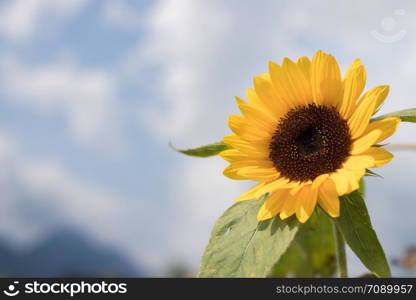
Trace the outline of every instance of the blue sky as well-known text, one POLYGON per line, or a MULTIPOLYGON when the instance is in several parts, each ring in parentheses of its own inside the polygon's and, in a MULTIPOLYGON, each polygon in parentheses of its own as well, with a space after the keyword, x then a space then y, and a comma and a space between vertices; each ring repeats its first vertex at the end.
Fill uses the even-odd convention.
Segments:
MULTIPOLYGON (((321 49, 336 56, 343 70, 358 56, 367 67, 367 87, 383 84, 391 84, 391 92, 382 112, 416 106, 413 89, 416 72, 415 5, 412 1, 284 1, 168 1, 17 0, 0 2, 0 160, 3 166, 0 177, 4 205, 0 215, 0 234, 15 244, 28 247, 60 226, 70 226, 86 232, 91 238, 115 245, 139 264, 160 273, 171 260, 180 260, 195 268, 216 219, 250 183, 234 182, 221 176, 226 164, 218 158, 198 159, 181 156, 167 148, 169 140, 179 147, 189 147, 216 141, 229 132, 226 122, 227 115, 237 112, 233 99, 235 95, 244 96, 245 88, 251 86, 253 76, 266 71, 268 60, 280 61, 286 56, 294 59, 321 49)), ((415 244, 413 226, 414 197, 409 188, 413 181, 416 158, 413 153, 397 152, 393 163, 379 171, 385 179, 369 179, 368 203, 373 221, 389 257, 398 256, 408 244, 415 244)), ((416 128, 404 123, 392 142, 414 141, 416 128)), ((353 259, 351 268, 357 274, 365 270, 353 259)))

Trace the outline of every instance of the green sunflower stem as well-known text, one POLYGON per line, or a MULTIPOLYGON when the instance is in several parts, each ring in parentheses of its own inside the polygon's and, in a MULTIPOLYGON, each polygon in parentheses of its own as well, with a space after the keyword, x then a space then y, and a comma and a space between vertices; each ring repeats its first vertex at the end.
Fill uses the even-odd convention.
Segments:
POLYGON ((347 265, 345 246, 345 241, 343 236, 336 224, 333 221, 333 230, 335 239, 336 247, 337 264, 338 270, 338 277, 343 278, 348 278, 347 265))

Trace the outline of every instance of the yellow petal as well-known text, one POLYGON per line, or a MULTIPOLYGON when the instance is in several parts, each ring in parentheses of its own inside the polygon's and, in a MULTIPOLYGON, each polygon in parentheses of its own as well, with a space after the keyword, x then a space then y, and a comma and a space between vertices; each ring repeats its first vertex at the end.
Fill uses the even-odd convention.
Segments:
POLYGON ((246 91, 246 96, 248 100, 249 103, 257 107, 261 107, 265 109, 263 110, 267 110, 265 108, 267 107, 259 98, 256 93, 254 89, 250 88, 247 88, 246 91))
POLYGON ((351 154, 353 155, 362 153, 376 143, 376 142, 379 138, 381 134, 381 130, 374 130, 359 138, 359 139, 353 142, 350 153, 351 154))
MULTIPOLYGON (((269 62, 269 71, 271 79, 272 85, 278 98, 279 98, 281 103, 288 109, 290 109, 302 104, 302 101, 295 96, 293 92, 294 92, 292 87, 291 89, 291 85, 288 81, 287 75, 283 68, 273 62, 269 62)), ((288 67, 286 65, 286 70, 288 67)))
POLYGON ((244 160, 248 159, 248 156, 240 152, 239 150, 235 149, 227 149, 229 150, 225 150, 219 153, 219 156, 223 158, 225 160, 231 163, 237 161, 244 160))
POLYGON ((271 118, 276 118, 280 117, 280 111, 277 115, 272 109, 273 105, 270 105, 273 103, 265 103, 259 98, 254 89, 250 88, 246 88, 246 96, 250 104, 252 105, 266 114, 271 118))
POLYGON ((376 102, 376 106, 375 109, 376 111, 380 108, 383 103, 389 92, 389 86, 385 85, 381 86, 378 86, 369 90, 365 95, 367 97, 374 97, 376 102))
MULTIPOLYGON (((231 163, 229 167, 228 171, 232 171, 229 169, 238 169, 244 167, 250 167, 252 169, 257 169, 260 167, 268 171, 272 167, 275 173, 279 173, 275 169, 272 162, 268 159, 261 159, 257 158, 257 159, 242 153, 236 149, 229 149, 219 153, 219 156, 225 160, 231 163)), ((244 172, 240 172, 240 175, 245 174, 244 172)), ((236 170, 236 174, 240 171, 236 170)))
POLYGON ((308 220, 312 213, 316 205, 317 199, 318 190, 317 189, 313 189, 312 190, 311 185, 305 185, 301 191, 297 194, 298 200, 297 204, 296 213, 297 218, 301 223, 305 223, 308 220))
POLYGON ((234 201, 238 202, 252 199, 256 199, 255 194, 257 190, 264 186, 264 183, 259 183, 251 188, 247 191, 241 195, 234 201))
POLYGON ((296 211, 297 206, 298 204, 297 203, 299 199, 298 197, 290 195, 290 193, 289 193, 285 195, 285 200, 281 209, 280 214, 280 218, 283 220, 293 215, 296 211))
POLYGON ((280 175, 273 166, 267 168, 263 167, 255 168, 241 168, 238 172, 238 174, 247 179, 260 182, 268 182, 276 180, 280 177, 280 175))
POLYGON ((371 155, 367 155, 363 153, 362 154, 362 155, 351 156, 347 158, 345 162, 343 163, 343 167, 351 170, 360 169, 365 169, 371 167, 374 163, 374 159, 371 155))
POLYGON ((329 174, 324 174, 317 176, 313 181, 312 185, 312 189, 314 189, 319 188, 319 187, 329 176, 329 174))
POLYGON ((289 180, 285 178, 280 178, 272 182, 266 184, 256 192, 256 196, 257 198, 266 193, 275 192, 276 190, 296 187, 300 184, 296 182, 289 182, 289 180))
POLYGON ((231 179, 238 180, 246 180, 246 177, 243 176, 238 173, 238 172, 240 168, 236 168, 235 166, 230 165, 226 167, 223 172, 223 175, 231 179))
POLYGON ((253 106, 244 102, 240 98, 236 97, 237 102, 240 110, 243 115, 248 119, 252 121, 255 125, 256 126, 262 129, 267 132, 273 133, 276 129, 277 124, 277 120, 269 117, 268 115, 264 113, 260 110, 253 106))
POLYGON ((357 184, 358 185, 361 178, 365 175, 366 169, 350 169, 344 168, 344 170, 348 171, 355 179, 355 181, 357 184))
POLYGON ((283 206, 287 194, 287 190, 279 190, 275 192, 271 194, 271 195, 265 202, 260 209, 257 215, 257 221, 261 221, 272 218, 278 214, 283 206))
POLYGON ((331 174, 329 178, 330 179, 334 181, 338 194, 338 195, 342 195, 350 193, 355 190, 359 188, 359 186, 357 178, 356 173, 353 172, 346 169, 338 169, 336 172, 331 174))
POLYGON ((380 147, 372 147, 362 154, 372 156, 374 160, 374 164, 370 167, 379 167, 383 166, 389 162, 391 161, 394 156, 388 151, 380 147))
POLYGON ((378 143, 386 139, 392 135, 397 129, 401 121, 400 118, 394 117, 391 117, 384 119, 370 123, 367 127, 364 134, 375 130, 379 130, 381 133, 379 137, 376 141, 375 143, 378 143))
POLYGON ((348 121, 348 125, 350 129, 351 137, 353 139, 360 137, 364 132, 368 125, 371 117, 374 113, 376 105, 376 99, 373 97, 365 97, 364 99, 360 100, 354 112, 348 121))
POLYGON ((245 117, 238 115, 230 115, 228 118, 228 124, 231 130, 238 135, 241 135, 238 133, 240 130, 244 130, 244 127, 246 127, 245 117))
POLYGON ((245 154, 257 159, 268 159, 269 155, 269 150, 266 148, 256 147, 255 145, 241 139, 238 135, 234 134, 230 134, 230 135, 224 137, 222 141, 228 146, 232 148, 234 148, 245 154))
POLYGON ((232 162, 230 166, 234 166, 236 168, 244 167, 261 168, 266 169, 270 168, 274 168, 273 164, 270 160, 266 159, 266 160, 251 158, 253 157, 248 157, 247 159, 243 159, 236 161, 232 162))
POLYGON ((346 120, 350 117, 354 108, 355 108, 355 104, 358 98, 363 91, 366 81, 366 74, 364 66, 361 64, 361 60, 356 59, 351 65, 347 71, 345 77, 343 84, 344 86, 344 90, 343 99, 339 108, 340 113, 346 120))
POLYGON ((371 117, 382 103, 388 94, 389 88, 388 86, 379 86, 370 90, 363 95, 360 99, 357 105, 355 110, 348 121, 349 126, 351 131, 352 139, 356 139, 358 137, 363 134, 363 133, 367 127, 371 117))
POLYGON ((231 134, 226 136, 221 140, 228 146, 234 148, 239 149, 241 146, 250 148, 251 147, 253 151, 257 150, 251 146, 248 142, 241 139, 238 135, 234 134, 231 134))
POLYGON ((325 53, 321 51, 317 51, 312 60, 311 67, 311 84, 313 97, 316 104, 321 105, 333 106, 336 107, 339 102, 341 96, 342 90, 342 85, 340 71, 339 67, 334 57, 325 53))
POLYGON ((278 174, 275 170, 271 161, 269 160, 259 160, 248 158, 249 159, 240 160, 233 162, 228 166, 224 169, 223 174, 227 177, 239 180, 250 179, 258 181, 268 181, 264 178, 271 178, 268 180, 273 180, 277 176, 271 176, 278 174), (256 177, 255 174, 259 178, 263 178, 262 180, 252 179, 256 177))
POLYGON ((332 217, 339 217, 340 209, 339 197, 334 183, 332 180, 328 179, 320 186, 318 196, 318 202, 321 207, 332 217))
POLYGON ((289 192, 291 196, 295 196, 306 184, 311 184, 311 181, 307 181, 309 182, 301 182, 303 183, 298 182, 298 185, 290 189, 290 192, 289 192))
POLYGON ((271 82, 260 76, 256 76, 254 79, 254 89, 257 95, 263 104, 264 104, 268 107, 270 111, 276 118, 280 118, 287 110, 289 106, 287 102, 278 95, 277 95, 275 90, 271 82))
POLYGON ((224 175, 232 179, 237 178, 238 180, 249 179, 257 181, 271 181, 276 179, 279 174, 274 167, 272 162, 268 159, 256 159, 252 157, 246 155, 235 149, 228 149, 218 154, 225 160, 231 163, 230 165, 226 167, 224 171, 224 175), (263 180, 257 180, 261 178, 263 180))
POLYGON ((269 143, 271 139, 272 134, 264 130, 260 127, 254 125, 251 121, 244 117, 239 115, 230 115, 228 118, 228 124, 231 130, 238 135, 243 139, 249 142, 251 141, 256 142, 260 142, 269 143))
POLYGON ((311 63, 308 57, 304 56, 298 59, 297 64, 304 74, 308 81, 310 81, 310 73, 311 63))
POLYGON ((261 77, 268 81, 269 82, 271 82, 271 78, 269 74, 265 73, 263 73, 259 76, 261 77))
POLYGON ((282 84, 285 88, 287 94, 290 98, 292 103, 298 103, 301 105, 307 105, 312 103, 312 96, 310 84, 309 80, 301 69, 298 65, 293 62, 289 59, 285 58, 283 62, 282 69, 283 79, 282 84))
MULTIPOLYGON (((250 104, 254 106, 270 117, 274 119, 278 119, 287 112, 285 106, 279 105, 279 99, 274 96, 271 98, 266 98, 266 94, 261 98, 258 96, 254 88, 247 88, 246 91, 246 96, 250 104)), ((270 88, 272 84, 269 82, 267 86, 270 88)), ((270 90, 269 93, 273 93, 270 90)))

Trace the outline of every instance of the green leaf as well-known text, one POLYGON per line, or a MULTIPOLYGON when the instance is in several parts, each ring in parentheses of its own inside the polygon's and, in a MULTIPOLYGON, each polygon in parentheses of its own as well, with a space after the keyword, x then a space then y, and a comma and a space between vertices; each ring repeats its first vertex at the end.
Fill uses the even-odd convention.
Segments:
POLYGON ((291 277, 305 277, 309 278, 313 277, 313 270, 312 266, 309 262, 307 254, 301 246, 295 239, 285 253, 281 258, 278 263, 269 276, 274 278, 291 277))
POLYGON ((301 245, 302 249, 307 253, 308 261, 312 267, 314 277, 329 277, 336 271, 335 246, 332 221, 330 219, 321 209, 317 207, 314 213, 305 225, 301 229, 296 237, 297 242, 301 245))
POLYGON ((300 227, 299 231, 290 247, 280 260, 273 272, 272 277, 285 277, 289 276, 302 277, 332 277, 336 270, 335 247, 332 222, 329 218, 318 206, 308 221, 300 227))
POLYGON ((170 142, 169 146, 174 150, 178 152, 182 153, 186 155, 200 157, 207 157, 216 155, 225 150, 229 149, 227 145, 226 145, 222 142, 218 142, 210 144, 191 149, 181 149, 174 147, 170 142))
POLYGON ((365 176, 384 178, 382 176, 369 169, 366 169, 365 176))
POLYGON ((387 118, 388 117, 399 117, 402 121, 407 122, 416 122, 416 108, 410 108, 412 109, 407 109, 394 112, 383 115, 375 118, 370 121, 375 121, 387 118))
POLYGON ((267 197, 263 196, 260 200, 249 200, 237 203, 227 210, 220 218, 214 226, 209 243, 205 250, 202 259, 199 273, 199 277, 266 277, 271 271, 285 252, 294 238, 299 226, 299 222, 293 217, 282 221, 278 216, 268 220, 257 222, 256 217, 259 209, 267 197))
POLYGON ((364 199, 366 192, 366 183, 365 185, 364 177, 363 177, 360 179, 358 193, 359 191, 361 195, 364 199))
POLYGON ((378 240, 376 233, 372 227, 371 223, 365 203, 359 192, 357 191, 340 198, 340 217, 335 219, 336 223, 343 235, 347 243, 361 261, 368 269, 379 277, 390 277, 391 275, 389 266, 384 253, 383 249, 378 240))

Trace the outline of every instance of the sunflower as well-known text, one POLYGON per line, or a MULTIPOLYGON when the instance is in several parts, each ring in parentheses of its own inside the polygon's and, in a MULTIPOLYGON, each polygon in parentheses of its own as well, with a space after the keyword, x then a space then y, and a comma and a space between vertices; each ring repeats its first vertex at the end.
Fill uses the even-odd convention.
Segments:
POLYGON ((268 192, 269 196, 259 211, 257 217, 258 221, 269 219, 279 214, 281 219, 285 219, 295 214, 298 220, 303 223, 307 221, 317 204, 332 217, 338 217, 340 213, 339 196, 347 194, 359 188, 359 181, 365 174, 367 168, 385 166, 394 156, 378 144, 393 134, 400 123, 400 118, 392 117, 372 122, 371 117, 381 106, 389 91, 389 86, 378 86, 361 95, 365 86, 366 76, 365 68, 359 59, 353 61, 342 80, 339 67, 334 57, 319 50, 310 61, 307 57, 300 57, 296 63, 285 57, 281 66, 273 62, 269 62, 269 73, 254 77, 254 89, 246 89, 247 103, 236 96, 237 103, 242 115, 229 115, 229 127, 234 133, 223 138, 223 142, 230 148, 219 155, 231 164, 224 171, 225 176, 238 180, 250 180, 259 182, 235 200, 238 201, 256 199, 268 192))

